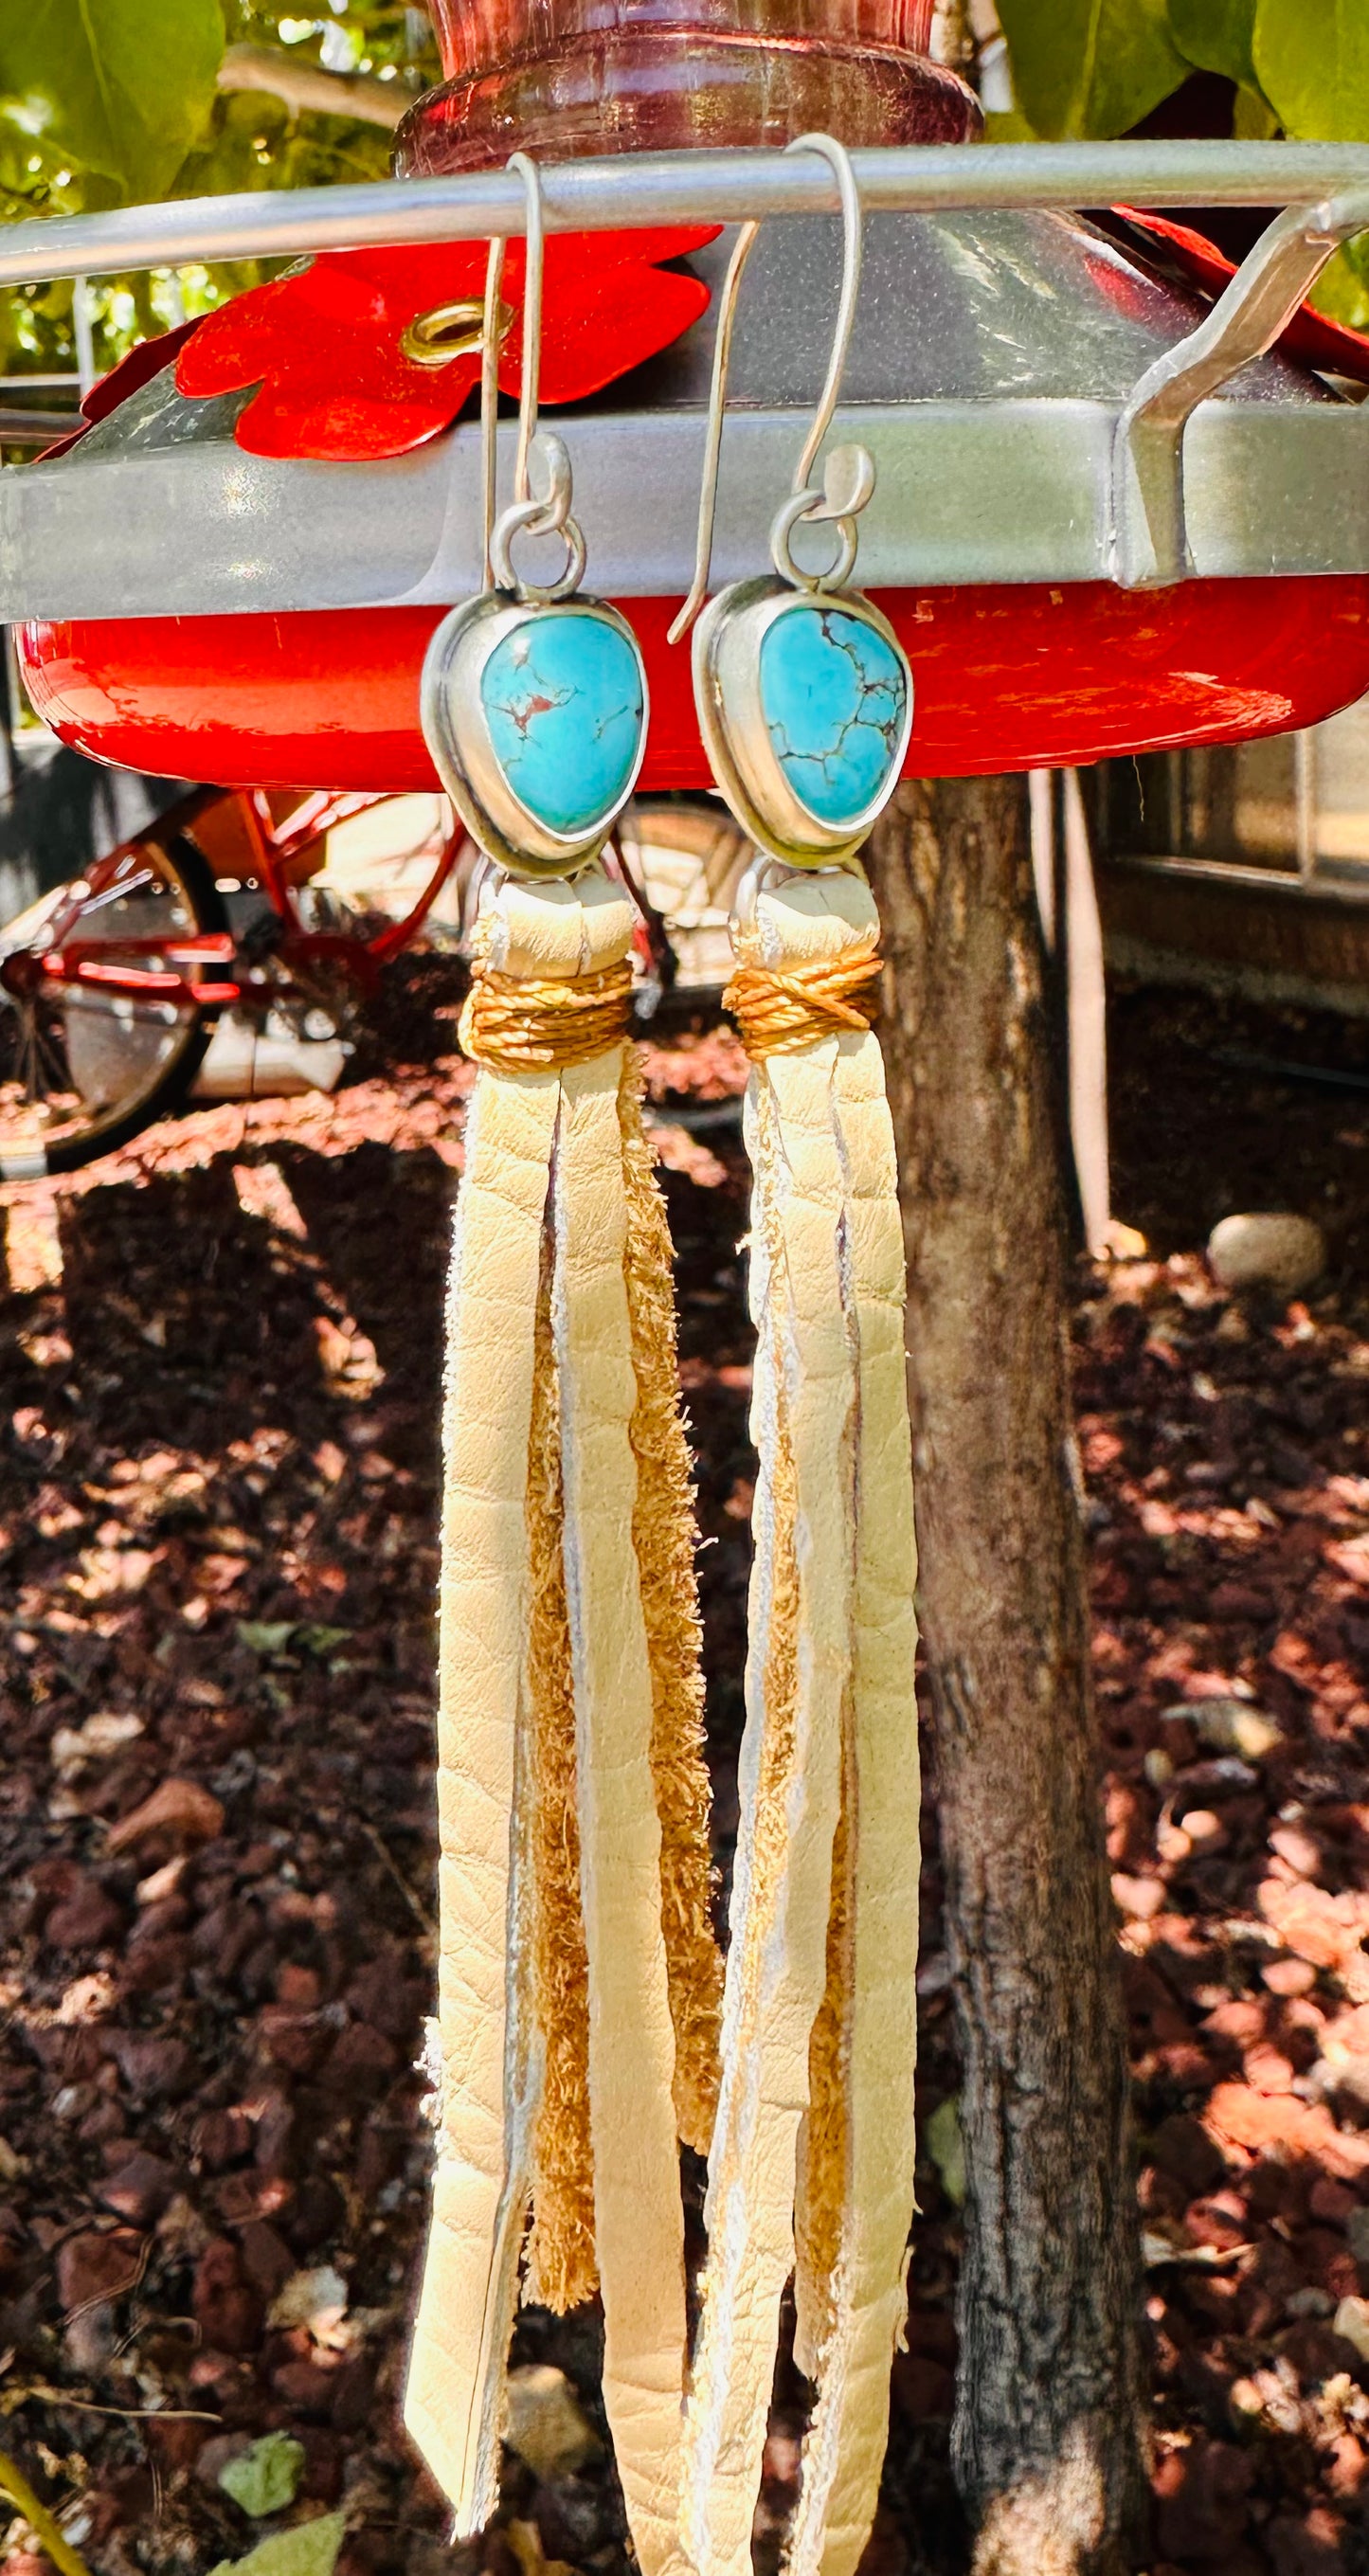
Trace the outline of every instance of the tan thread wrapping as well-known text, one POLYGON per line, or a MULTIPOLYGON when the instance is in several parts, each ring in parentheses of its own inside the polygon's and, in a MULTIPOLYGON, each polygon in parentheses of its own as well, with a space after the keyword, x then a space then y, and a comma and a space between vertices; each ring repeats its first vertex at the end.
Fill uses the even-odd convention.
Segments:
POLYGON ((724 1004, 737 1021, 747 1055, 755 1062, 774 1054, 798 1052, 818 1040, 848 1031, 865 1032, 876 1017, 881 973, 877 932, 870 932, 839 953, 798 960, 782 969, 750 958, 737 965, 723 995, 724 1004))
POLYGON ((589 2006, 587 1957, 579 1887, 580 1849, 576 1796, 575 1720, 563 1558, 559 1396, 552 1343, 549 1268, 544 1264, 536 1327, 536 1360, 526 1508, 531 1584, 527 1655, 535 2013, 544 2039, 543 2091, 533 2149, 533 2220, 527 2252, 524 2297, 560 2314, 594 2295, 598 2287, 588 2089, 589 2006))
POLYGON ((717 2103, 723 1967, 711 1920, 710 1791, 704 1758, 702 1636, 695 1568, 697 1537, 689 1453, 679 1399, 671 1246, 666 1211, 641 1122, 642 1077, 634 1052, 626 1051, 619 1099, 628 1223, 625 1269, 637 1396, 629 1435, 639 1474, 633 1528, 653 1687, 652 1771, 661 1833, 661 1890, 670 2008, 676 2042, 674 2098, 679 2136, 702 2155, 708 2151, 717 2103))
POLYGON ((556 980, 507 975, 477 960, 471 986, 458 1021, 458 1041, 467 1057, 494 1072, 506 1074, 579 1065, 625 1039, 631 1019, 632 974, 629 962, 624 958, 594 972, 556 980))

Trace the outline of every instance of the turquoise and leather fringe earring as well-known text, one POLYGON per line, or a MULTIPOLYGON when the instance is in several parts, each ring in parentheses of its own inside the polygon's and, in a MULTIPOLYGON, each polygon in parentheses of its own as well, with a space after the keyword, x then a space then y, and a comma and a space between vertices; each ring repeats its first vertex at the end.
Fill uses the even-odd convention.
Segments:
MULTIPOLYGON (((874 467, 861 448, 835 450, 821 492, 808 480, 834 409, 859 284, 860 208, 846 154, 824 137, 790 147, 822 150, 839 179, 847 239, 841 314, 824 398, 771 540, 776 574, 732 585, 708 606, 694 637, 695 703, 719 788, 763 853, 743 884, 733 927, 737 966, 727 995, 752 1063, 744 1116, 753 1172, 750 1296, 757 1337, 752 1424, 759 1456, 739 1828, 725 1985, 721 2093, 709 2162, 707 2259, 688 2413, 682 2504, 683 2543, 700 2576, 746 2576, 784 2284, 795 2275, 798 2365, 818 2387, 787 2565, 793 2576, 852 2576, 873 2520, 886 2439, 890 2365, 903 2320, 913 2177, 919 1778, 916 1733, 913 1496, 903 1348, 904 1268, 893 1137, 873 1016, 880 975, 876 908, 852 853, 894 790, 913 716, 911 674, 891 629, 848 583, 874 467), (800 521, 837 522, 839 562, 821 578, 795 565, 790 541, 800 521)), ((752 226, 739 238, 720 317, 697 580, 676 632, 691 618, 706 581, 730 331, 752 226)))
MULTIPOLYGON (((576 595, 584 561, 564 445, 533 437, 540 240, 535 172, 524 161, 530 230, 516 499, 486 542, 500 584, 454 610, 433 637, 423 680, 424 723, 445 785, 496 869, 482 899, 461 1042, 480 1068, 469 1112, 448 1299, 439 1668, 440 1928, 434 2205, 405 2400, 405 2421, 470 2537, 496 2508, 509 2336, 518 2292, 562 2310, 600 2291, 604 2318, 603 2391, 631 2533, 644 2576, 662 2576, 675 2557, 687 2337, 678 2137, 706 2152, 715 2104, 721 1968, 712 1932, 692 1494, 677 1382, 668 1231, 640 1122, 640 1081, 630 1042, 632 905, 597 857, 641 762, 647 690, 634 637, 615 611, 576 595), (518 583, 509 559, 515 536, 546 528, 564 537, 569 570, 555 586, 518 583), (531 452, 549 478, 542 502, 527 487, 531 452)), ((489 266, 484 407, 487 496, 493 484, 497 248, 489 266)))

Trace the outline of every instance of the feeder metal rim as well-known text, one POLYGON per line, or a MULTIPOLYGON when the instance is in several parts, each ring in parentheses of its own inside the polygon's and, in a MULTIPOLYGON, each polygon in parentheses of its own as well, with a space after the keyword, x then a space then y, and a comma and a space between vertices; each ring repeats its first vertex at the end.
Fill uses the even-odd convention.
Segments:
MULTIPOLYGON (((16 286, 85 275, 226 259, 278 257, 327 250, 523 235, 527 213, 520 179, 499 168, 444 177, 207 198, 82 216, 30 219, 0 228, 0 285, 16 286)), ((1315 207, 1338 192, 1369 187, 1369 146, 1328 143, 1126 141, 992 146, 934 145, 860 150, 851 157, 867 211, 1067 210, 1122 202, 1152 206, 1270 205, 1315 207)), ((551 162, 543 168, 544 221, 549 232, 735 222, 779 213, 810 214, 838 210, 837 184, 825 161, 776 150, 692 151, 551 162)))
POLYGON ((1369 228, 1369 188, 1361 183, 1338 192, 1310 209, 1291 205, 1269 224, 1198 328, 1154 361, 1134 388, 1118 423, 1112 461, 1112 573, 1123 587, 1160 587, 1180 580, 1194 568, 1187 530, 1183 456, 1185 428, 1199 404, 1276 343, 1339 245, 1369 228))
MULTIPOLYGON (((471 422, 410 455, 376 463, 302 463, 246 455, 231 438, 140 454, 66 457, 0 474, 0 620, 184 617, 447 604, 479 587, 481 532, 478 429, 471 422)), ((1112 580, 1109 485, 1121 406, 1086 399, 846 405, 842 425, 874 454, 879 478, 862 537, 861 576, 873 592, 953 585, 1075 584, 1112 580)), ((1188 432, 1186 465, 1193 574, 1208 579, 1369 573, 1369 410, 1329 402, 1305 407, 1219 401, 1200 406, 1188 432)), ((683 598, 691 577, 704 426, 700 411, 599 411, 575 422, 576 499, 594 533, 595 588, 612 599, 683 598)), ((713 578, 721 585, 756 568, 755 533, 788 481, 797 437, 794 412, 769 406, 731 415, 724 438, 713 578)), ((514 427, 501 428, 501 477, 511 474, 514 427)))

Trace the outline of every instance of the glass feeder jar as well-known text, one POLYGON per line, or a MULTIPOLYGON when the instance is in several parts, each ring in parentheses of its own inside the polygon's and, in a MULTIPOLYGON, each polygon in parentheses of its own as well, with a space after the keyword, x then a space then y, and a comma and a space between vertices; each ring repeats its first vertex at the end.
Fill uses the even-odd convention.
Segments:
POLYGON ((411 108, 397 134, 395 168, 399 175, 433 175, 504 162, 515 148, 549 160, 630 150, 780 146, 806 131, 829 131, 852 147, 971 140, 981 127, 978 103, 964 82, 928 56, 933 0, 431 0, 446 79, 411 108))

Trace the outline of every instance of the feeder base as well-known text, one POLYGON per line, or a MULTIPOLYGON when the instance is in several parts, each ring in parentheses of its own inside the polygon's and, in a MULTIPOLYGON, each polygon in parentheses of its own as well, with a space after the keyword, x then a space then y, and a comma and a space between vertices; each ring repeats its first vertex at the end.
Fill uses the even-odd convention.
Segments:
MULTIPOLYGON (((1157 599, 1102 583, 995 585, 871 591, 912 661, 916 699, 907 775, 940 776, 1083 764, 1124 753, 1243 739, 1313 725, 1369 691, 1369 575, 1191 581, 1157 599)), ((29 622, 16 631, 25 682, 36 710, 60 737, 98 759, 139 770, 225 785, 390 791, 431 790, 437 783, 419 726, 419 668, 442 605, 256 615, 29 622)), ((695 720, 688 654, 665 643, 676 599, 630 598, 617 602, 636 632, 646 663, 652 711, 642 790, 708 789, 712 781, 695 720)))

